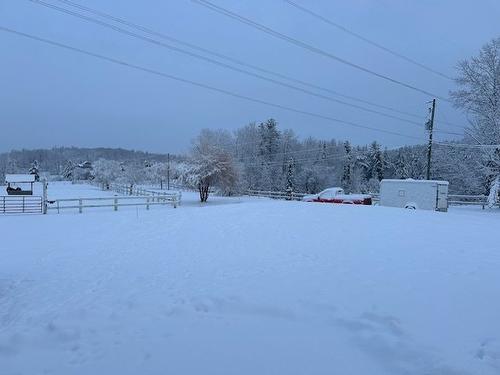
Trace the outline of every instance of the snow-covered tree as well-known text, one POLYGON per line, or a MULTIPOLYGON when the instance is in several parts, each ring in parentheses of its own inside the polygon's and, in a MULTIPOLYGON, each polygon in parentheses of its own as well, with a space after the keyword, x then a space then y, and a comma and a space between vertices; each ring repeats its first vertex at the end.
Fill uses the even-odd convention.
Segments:
POLYGON ((260 154, 264 161, 269 162, 273 161, 279 149, 279 145, 280 133, 277 128, 277 122, 272 118, 263 123, 261 123, 258 128, 259 133, 260 137, 260 141, 259 148, 260 154))
POLYGON ((146 171, 142 163, 133 163, 125 165, 122 162, 119 166, 121 173, 117 181, 127 184, 129 190, 129 194, 132 194, 134 187, 139 184, 144 182, 146 179, 146 171))
POLYGON ((93 165, 93 173, 95 181, 101 184, 104 189, 109 189, 109 185, 113 182, 117 180, 122 174, 120 163, 118 161, 102 159, 96 160, 93 165))
POLYGON ((402 149, 399 149, 395 160, 394 163, 395 173, 395 177, 399 179, 406 179, 410 176, 407 169, 406 160, 404 153, 402 149))
POLYGON ((39 181, 40 176, 39 175, 39 164, 37 160, 35 159, 32 163, 30 168, 29 169, 28 173, 35 176, 35 181, 39 181))
POLYGON ((188 160, 181 169, 181 173, 180 177, 183 183, 198 190, 201 202, 206 202, 208 198, 211 186, 217 188, 228 195, 236 185, 238 175, 231 154, 227 151, 223 150, 220 146, 212 143, 213 140, 209 139, 206 134, 202 133, 196 140, 188 160))
POLYGON ((358 163, 362 170, 362 179, 361 183, 366 184, 372 179, 380 181, 384 178, 384 164, 383 160, 382 153, 380 146, 377 142, 371 143, 367 153, 358 157, 357 159, 358 163))
POLYGON ((64 179, 68 180, 72 180, 73 178, 74 173, 75 165, 72 160, 67 160, 63 169, 62 175, 64 179))
POLYGON ((376 142, 374 142, 370 145, 369 154, 371 165, 371 177, 379 181, 381 181, 384 177, 384 162, 380 145, 376 142))
POLYGON ((277 122, 273 119, 269 119, 265 123, 261 123, 258 128, 259 136, 259 154, 260 170, 259 183, 262 189, 267 190, 280 190, 281 171, 280 161, 277 160, 277 156, 280 148, 279 145, 281 135, 277 127, 277 122))
POLYGON ((288 162, 286 174, 286 180, 285 191, 288 195, 288 199, 292 199, 292 196, 295 190, 295 163, 293 158, 290 158, 288 162))
POLYGON ((488 205, 491 209, 492 208, 497 204, 500 202, 500 176, 497 176, 492 183, 490 191, 488 197, 488 205))
POLYGON ((353 162, 352 149, 350 144, 347 140, 344 144, 345 159, 344 160, 343 173, 342 177, 341 182, 343 189, 347 192, 351 192, 353 185, 353 162))
POLYGON ((146 177, 151 183, 160 185, 163 190, 164 184, 169 176, 169 164, 162 162, 153 162, 146 170, 146 177))
MULTIPOLYGON (((482 47, 478 55, 462 61, 458 65, 458 77, 456 81, 459 89, 450 93, 457 107, 462 109, 469 115, 470 123, 466 138, 467 142, 483 145, 500 145, 500 38, 495 38, 482 47)), ((500 174, 500 147, 484 147, 475 149, 475 153, 482 153, 477 159, 486 187, 495 186, 493 182, 500 174)))

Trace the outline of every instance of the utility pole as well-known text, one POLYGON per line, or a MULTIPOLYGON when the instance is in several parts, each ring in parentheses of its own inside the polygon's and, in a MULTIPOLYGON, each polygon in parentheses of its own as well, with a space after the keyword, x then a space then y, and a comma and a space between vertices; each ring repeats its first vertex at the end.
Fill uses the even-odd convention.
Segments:
POLYGON ((167 157, 167 190, 170 190, 170 155, 168 152, 167 157))
POLYGON ((426 125, 427 129, 429 132, 429 137, 427 153, 427 168, 426 179, 430 181, 431 165, 432 141, 433 137, 433 130, 435 111, 436 103, 436 99, 433 99, 432 102, 431 114, 430 118, 427 122, 426 125))

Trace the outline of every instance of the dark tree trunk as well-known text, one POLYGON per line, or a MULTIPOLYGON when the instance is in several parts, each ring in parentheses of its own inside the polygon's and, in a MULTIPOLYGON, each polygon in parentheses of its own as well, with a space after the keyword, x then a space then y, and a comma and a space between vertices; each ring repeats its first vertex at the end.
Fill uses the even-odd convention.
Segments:
POLYGON ((209 184, 199 184, 198 188, 201 202, 206 202, 208 198, 209 192, 209 184))

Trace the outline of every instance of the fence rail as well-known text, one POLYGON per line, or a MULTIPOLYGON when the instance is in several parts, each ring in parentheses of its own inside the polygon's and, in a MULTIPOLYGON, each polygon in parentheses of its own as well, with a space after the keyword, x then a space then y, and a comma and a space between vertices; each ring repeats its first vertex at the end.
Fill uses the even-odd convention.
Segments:
POLYGON ((111 183, 106 185, 102 186, 104 190, 112 190, 121 194, 128 195, 144 196, 159 197, 177 197, 180 204, 182 196, 180 191, 171 192, 173 191, 159 191, 148 189, 138 186, 132 186, 124 184, 111 183))
POLYGON ((125 207, 142 206, 149 210, 150 206, 163 205, 171 205, 175 208, 180 202, 180 196, 172 194, 171 195, 153 196, 122 196, 106 197, 84 198, 70 198, 51 200, 48 201, 48 210, 56 210, 59 214, 61 210, 70 209, 78 209, 79 213, 83 213, 83 209, 94 208, 113 208, 114 211, 117 211, 119 207, 125 207))
POLYGON ((250 190, 246 190, 246 195, 260 197, 266 197, 275 199, 296 200, 300 200, 307 194, 303 193, 288 192, 270 191, 250 190))
MULTIPOLYGON (((481 206, 483 209, 488 206, 488 197, 484 195, 448 195, 448 205, 462 206, 465 205, 472 205, 481 206)), ((500 205, 498 202, 497 205, 500 205)))
POLYGON ((42 197, 38 196, 0 196, 0 213, 5 214, 28 213, 42 213, 42 197))

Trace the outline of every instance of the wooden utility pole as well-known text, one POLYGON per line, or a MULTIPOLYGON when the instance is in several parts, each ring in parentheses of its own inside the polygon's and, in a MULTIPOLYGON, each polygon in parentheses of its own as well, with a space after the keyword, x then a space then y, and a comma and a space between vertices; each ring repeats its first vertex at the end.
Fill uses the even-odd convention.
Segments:
POLYGON ((436 99, 433 99, 432 102, 431 114, 430 118, 427 122, 426 125, 427 129, 429 132, 429 137, 427 153, 427 168, 426 179, 430 181, 431 173, 431 159, 432 149, 433 131, 434 119, 435 115, 436 99))

